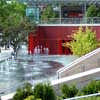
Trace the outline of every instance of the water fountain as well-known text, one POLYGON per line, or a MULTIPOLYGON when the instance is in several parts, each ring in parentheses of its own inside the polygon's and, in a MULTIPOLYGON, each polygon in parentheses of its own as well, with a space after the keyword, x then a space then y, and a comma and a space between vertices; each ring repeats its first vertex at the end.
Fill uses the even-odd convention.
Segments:
MULTIPOLYGON (((61 58, 65 59, 67 57, 65 56, 58 56, 48 55, 49 53, 49 49, 45 47, 45 48, 42 47, 42 45, 39 46, 39 45, 35 47, 34 52, 34 54, 32 55, 28 55, 27 48, 27 46, 26 45, 22 45, 19 50, 18 53, 17 57, 15 60, 14 58, 0 62, 0 89, 4 90, 6 87, 6 89, 8 88, 11 86, 13 87, 13 91, 17 89, 16 88, 21 84, 26 81, 31 82, 33 84, 37 83, 38 82, 50 80, 57 78, 56 71, 63 66, 59 62, 59 60, 57 62, 57 59, 60 59, 61 62, 61 58), (41 54, 41 51, 44 49, 44 54, 41 54), (16 87, 15 88, 16 83, 18 86, 16 87)), ((12 92, 12 88, 10 91, 12 92)), ((74 57, 73 61, 75 59, 74 57)), ((7 90, 5 92, 6 94, 7 90)))

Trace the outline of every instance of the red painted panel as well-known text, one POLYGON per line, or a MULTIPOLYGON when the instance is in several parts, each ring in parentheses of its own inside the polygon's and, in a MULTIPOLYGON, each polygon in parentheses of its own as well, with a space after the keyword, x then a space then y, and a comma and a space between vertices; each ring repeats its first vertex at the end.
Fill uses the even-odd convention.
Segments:
MULTIPOLYGON (((42 27, 38 27, 36 34, 37 32, 37 36, 35 40, 33 36, 33 40, 32 41, 32 37, 31 39, 32 36, 30 36, 29 37, 29 46, 30 44, 29 48, 29 52, 30 50, 32 54, 33 51, 32 50, 38 45, 39 45, 39 49, 40 49, 42 54, 45 53, 45 49, 44 51, 45 48, 49 48, 49 54, 67 54, 71 53, 69 49, 67 48, 63 48, 62 45, 63 41, 67 41, 71 40, 71 36, 77 29, 78 31, 78 27, 76 26, 40 26, 42 27), (33 44, 30 43, 33 41, 33 43, 33 44)), ((95 27, 91 27, 93 31, 97 31, 96 32, 97 39, 100 39, 100 26, 93 26, 95 27)))

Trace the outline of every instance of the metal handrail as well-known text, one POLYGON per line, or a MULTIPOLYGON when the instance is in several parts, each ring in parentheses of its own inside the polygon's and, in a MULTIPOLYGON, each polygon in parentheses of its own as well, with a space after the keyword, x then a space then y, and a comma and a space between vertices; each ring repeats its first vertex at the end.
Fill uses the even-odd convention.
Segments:
POLYGON ((100 24, 100 17, 85 17, 81 18, 50 18, 45 20, 41 20, 40 19, 39 24, 100 24))
POLYGON ((59 78, 56 80, 52 80, 51 83, 52 86, 55 86, 65 83, 72 81, 76 79, 81 79, 79 78, 87 77, 91 75, 93 75, 97 73, 100 73, 100 68, 95 68, 93 69, 92 69, 88 71, 82 72, 68 76, 67 77, 59 78))
POLYGON ((58 70, 57 73, 61 73, 68 69, 81 62, 82 61, 83 61, 88 58, 100 52, 100 48, 99 48, 95 50, 77 59, 68 65, 58 70))

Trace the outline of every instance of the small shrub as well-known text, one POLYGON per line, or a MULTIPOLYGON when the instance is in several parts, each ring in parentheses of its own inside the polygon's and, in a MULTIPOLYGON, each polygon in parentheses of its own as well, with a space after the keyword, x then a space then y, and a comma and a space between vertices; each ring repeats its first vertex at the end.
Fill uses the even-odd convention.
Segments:
POLYGON ((37 84, 34 88, 34 94, 35 98, 43 98, 43 85, 41 84, 37 84))
POLYGON ((34 88, 34 94, 35 98, 41 98, 43 100, 56 100, 56 97, 53 89, 51 85, 50 87, 50 84, 44 84, 41 83, 37 84, 34 88))
POLYGON ((77 94, 77 96, 82 96, 83 95, 81 91, 79 90, 77 94))
POLYGON ((85 87, 84 86, 82 90, 83 94, 88 95, 86 94, 91 94, 99 92, 98 91, 96 84, 96 81, 93 81, 91 82, 87 85, 85 87))
POLYGON ((100 91, 100 81, 96 81, 96 88, 99 93, 100 91))
POLYGON ((29 96, 25 99, 23 100, 42 100, 40 99, 35 99, 35 97, 33 96, 29 96))
POLYGON ((64 83, 61 87, 61 91, 63 95, 63 98, 68 98, 73 97, 78 93, 78 89, 74 86, 76 85, 69 86, 65 84, 64 83))
POLYGON ((69 93, 70 89, 68 85, 64 84, 61 86, 61 91, 63 95, 64 98, 69 97, 69 93))
POLYGON ((24 96, 24 92, 23 89, 17 89, 16 93, 13 98, 13 100, 23 100, 24 96))
POLYGON ((75 85, 72 85, 70 88, 70 97, 74 97, 78 92, 78 90, 75 85))
POLYGON ((17 89, 16 93, 13 98, 13 100, 23 100, 28 97, 28 96, 33 95, 32 85, 28 83, 26 83, 23 88, 21 88, 17 89))
POLYGON ((57 95, 57 100, 62 100, 62 97, 58 96, 57 95))
POLYGON ((25 99, 23 100, 34 100, 35 99, 34 96, 29 96, 25 99))

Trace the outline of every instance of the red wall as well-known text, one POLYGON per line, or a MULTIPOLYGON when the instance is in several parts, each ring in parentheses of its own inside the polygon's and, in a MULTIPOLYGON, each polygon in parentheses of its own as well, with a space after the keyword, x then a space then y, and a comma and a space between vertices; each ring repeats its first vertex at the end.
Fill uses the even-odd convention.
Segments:
MULTIPOLYGON (((39 45, 43 45, 41 46, 45 47, 49 48, 49 54, 69 54, 71 53, 69 49, 67 48, 62 47, 63 40, 64 41, 69 41, 71 40, 71 36, 78 28, 78 26, 42 26, 38 27, 36 34, 37 33, 36 39, 37 37, 37 43, 36 41, 34 45, 36 46, 37 44, 39 45)), ((100 26, 94 26, 92 27, 91 27, 94 32, 95 30, 97 37, 97 39, 100 39, 100 35, 99 30, 100 32, 100 26)), ((43 50, 41 50, 41 53, 43 53, 43 50)), ((34 39, 34 36, 33 37, 34 39)), ((29 46, 30 48, 30 45, 29 46)), ((32 47, 31 48, 32 50, 32 47)), ((34 47, 33 48, 34 50, 34 47)))

